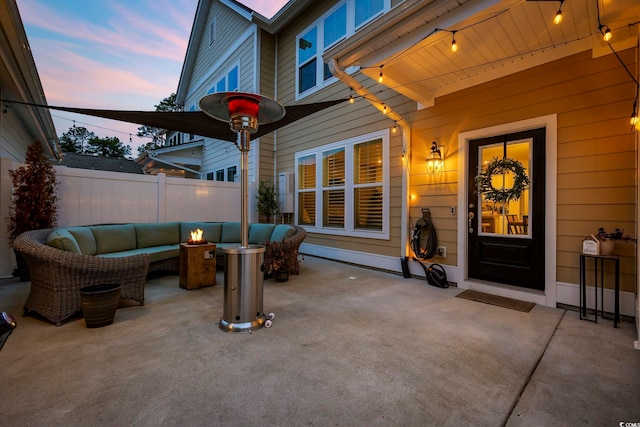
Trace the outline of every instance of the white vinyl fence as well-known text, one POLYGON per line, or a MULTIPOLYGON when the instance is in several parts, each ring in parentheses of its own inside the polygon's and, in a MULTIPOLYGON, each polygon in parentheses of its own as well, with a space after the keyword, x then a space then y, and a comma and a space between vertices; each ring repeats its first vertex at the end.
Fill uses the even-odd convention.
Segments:
MULTIPOLYGON (((56 174, 59 181, 57 192, 58 198, 58 227, 80 225, 109 224, 120 223, 149 223, 175 221, 240 221, 241 211, 241 190, 240 183, 221 182, 167 177, 163 174, 156 176, 89 170, 55 166, 56 174)), ((0 253, 0 277, 10 277, 15 267, 14 252, 8 248, 6 229, 3 225, 0 235, 2 246, 0 253)), ((251 184, 249 199, 249 211, 253 212, 254 208, 253 183, 251 184)), ((10 184, 7 182, 3 193, 10 194, 10 184)), ((251 223, 257 214, 249 214, 251 223)))
POLYGON ((56 167, 56 174, 59 181, 58 194, 59 198, 58 225, 62 227, 77 225, 117 223, 137 223, 175 221, 240 221, 241 209, 241 192, 239 183, 220 182, 167 177, 163 173, 156 176, 87 170, 63 167, 56 167))

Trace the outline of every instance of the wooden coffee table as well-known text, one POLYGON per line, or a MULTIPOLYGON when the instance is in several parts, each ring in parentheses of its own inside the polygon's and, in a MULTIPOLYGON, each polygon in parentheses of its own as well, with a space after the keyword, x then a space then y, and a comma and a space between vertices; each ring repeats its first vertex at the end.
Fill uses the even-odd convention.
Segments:
POLYGON ((180 287, 191 290, 214 285, 216 284, 216 245, 212 243, 200 244, 196 244, 180 243, 180 266, 179 270, 180 276, 180 287))

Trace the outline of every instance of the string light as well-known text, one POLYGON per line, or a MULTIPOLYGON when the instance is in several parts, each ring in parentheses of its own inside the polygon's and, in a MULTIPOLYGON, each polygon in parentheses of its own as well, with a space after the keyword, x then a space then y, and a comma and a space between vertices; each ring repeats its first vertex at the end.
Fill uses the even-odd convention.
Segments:
POLYGON ((458 49, 458 46, 455 39, 455 34, 457 31, 458 30, 454 30, 453 32, 452 30, 452 38, 451 47, 451 51, 455 53, 458 49))
POLYGON ((383 104, 383 114, 387 114, 387 108, 386 104, 383 104))
POLYGON ((560 24, 561 23, 563 19, 562 12, 562 8, 564 0, 560 0, 560 5, 556 15, 554 18, 553 22, 556 24, 560 24))
POLYGON ((378 82, 381 83, 383 82, 383 73, 382 69, 383 65, 380 65, 380 71, 378 79, 378 82))
POLYGON ((639 122, 637 112, 637 102, 638 98, 637 95, 634 101, 632 114, 630 120, 631 127, 632 126, 636 126, 639 122))
POLYGON ((609 42, 611 40, 612 36, 612 34, 610 28, 606 25, 600 25, 600 31, 603 35, 603 38, 605 42, 609 42))
POLYGON ((350 96, 349 101, 352 105, 354 102, 354 98, 352 92, 352 90, 350 90, 350 96))
POLYGON ((394 125, 392 129, 392 132, 395 133, 396 133, 397 129, 397 121, 394 121, 394 125))

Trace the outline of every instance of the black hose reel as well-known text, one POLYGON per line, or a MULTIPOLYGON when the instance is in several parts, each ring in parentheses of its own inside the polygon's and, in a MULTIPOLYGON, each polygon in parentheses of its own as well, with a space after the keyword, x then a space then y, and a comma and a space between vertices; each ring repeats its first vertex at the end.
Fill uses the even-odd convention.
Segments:
MULTIPOLYGON (((415 255, 413 259, 421 265, 425 272, 427 282, 431 285, 436 287, 445 288, 449 286, 445 270, 440 264, 432 264, 427 267, 421 262, 433 258, 437 252, 438 247, 436 230, 431 218, 431 214, 429 208, 422 208, 422 217, 416 221, 413 232, 411 242, 411 248, 415 255)), ((407 260, 405 256, 402 260, 403 276, 406 278, 410 277, 407 260)))

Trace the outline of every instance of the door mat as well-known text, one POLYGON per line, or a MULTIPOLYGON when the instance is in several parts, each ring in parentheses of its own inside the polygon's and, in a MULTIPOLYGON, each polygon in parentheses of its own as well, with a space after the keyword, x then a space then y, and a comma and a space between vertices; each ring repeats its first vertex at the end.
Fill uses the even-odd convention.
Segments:
POLYGON ((472 290, 466 290, 455 296, 457 297, 493 305, 523 312, 529 312, 535 305, 535 303, 527 302, 501 296, 494 295, 472 290))

